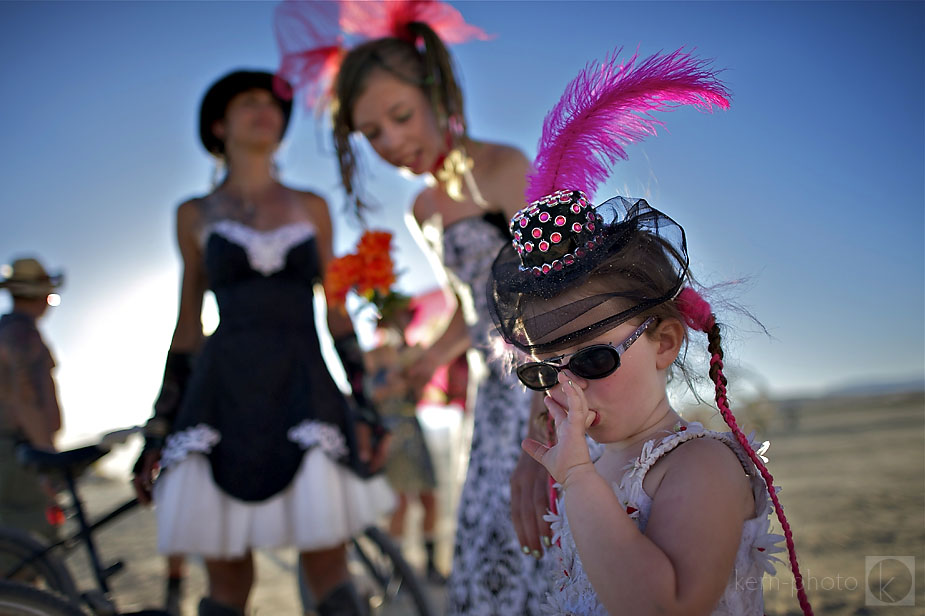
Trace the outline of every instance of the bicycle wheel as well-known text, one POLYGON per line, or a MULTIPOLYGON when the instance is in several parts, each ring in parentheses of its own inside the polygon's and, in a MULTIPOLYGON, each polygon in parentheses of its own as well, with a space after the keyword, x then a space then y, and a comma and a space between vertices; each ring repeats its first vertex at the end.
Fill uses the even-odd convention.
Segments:
POLYGON ((403 616, 407 615, 430 616, 434 613, 430 607, 426 589, 412 568, 403 557, 400 550, 382 529, 371 526, 366 529, 363 534, 352 541, 357 562, 362 565, 351 571, 358 590, 362 596, 367 596, 373 614, 377 616, 403 616))
POLYGON ((0 616, 84 616, 83 612, 58 596, 34 587, 4 580, 0 580, 0 616))
POLYGON ((79 601, 79 596, 73 579, 63 564, 48 552, 48 547, 29 534, 18 529, 10 527, 0 527, 0 579, 27 584, 41 590, 53 591, 75 602, 79 601))

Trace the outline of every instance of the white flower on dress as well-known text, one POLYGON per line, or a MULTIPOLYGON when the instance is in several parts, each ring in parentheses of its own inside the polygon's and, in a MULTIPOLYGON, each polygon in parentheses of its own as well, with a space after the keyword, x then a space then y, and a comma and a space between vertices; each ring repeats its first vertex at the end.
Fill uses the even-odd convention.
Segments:
POLYGON ((755 452, 762 461, 762 462, 766 463, 770 460, 763 455, 767 452, 770 446, 770 441, 763 441, 760 446, 757 447, 756 432, 752 430, 747 437, 747 441, 751 449, 755 451, 755 452))
POLYGON ((205 423, 201 423, 168 436, 160 461, 161 466, 165 468, 181 461, 186 458, 188 454, 194 452, 208 454, 221 439, 220 433, 215 429, 205 423))
POLYGON ((755 450, 760 459, 765 463, 769 462, 769 458, 763 455, 767 452, 770 446, 770 441, 767 440, 762 442, 762 444, 759 448, 755 450))
POLYGON ((752 548, 754 555, 754 560, 761 565, 765 572, 771 575, 775 575, 775 563, 784 563, 781 559, 777 558, 774 554, 785 551, 785 548, 777 544, 785 540, 785 537, 777 534, 766 533, 758 536, 752 544, 752 548))
POLYGON ((348 450, 344 436, 336 426, 315 420, 304 420, 297 425, 289 429, 287 436, 289 440, 299 445, 304 449, 316 446, 320 447, 325 453, 334 458, 342 457, 347 454, 348 450))

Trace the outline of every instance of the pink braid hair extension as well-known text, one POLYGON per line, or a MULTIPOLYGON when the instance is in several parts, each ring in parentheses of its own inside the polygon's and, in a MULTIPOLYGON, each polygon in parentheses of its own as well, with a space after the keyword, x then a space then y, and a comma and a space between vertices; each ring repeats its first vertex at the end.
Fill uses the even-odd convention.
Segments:
POLYGON ((716 395, 715 400, 724 420, 759 471, 765 482, 776 513, 783 529, 788 550, 790 566, 795 578, 798 600, 805 616, 813 616, 813 611, 805 592, 802 575, 799 570, 791 528, 782 507, 773 484, 773 478, 761 459, 750 445, 747 438, 738 425, 729 407, 726 388, 727 380, 723 373, 723 352, 721 346, 720 328, 713 315, 709 305, 697 291, 686 286, 675 300, 679 309, 689 326, 699 331, 707 333, 709 344, 708 349, 711 357, 709 375, 715 386, 716 395))
POLYGON ((712 327, 715 321, 709 303, 695 290, 689 286, 683 288, 676 298, 675 303, 689 327, 697 331, 708 332, 712 327))

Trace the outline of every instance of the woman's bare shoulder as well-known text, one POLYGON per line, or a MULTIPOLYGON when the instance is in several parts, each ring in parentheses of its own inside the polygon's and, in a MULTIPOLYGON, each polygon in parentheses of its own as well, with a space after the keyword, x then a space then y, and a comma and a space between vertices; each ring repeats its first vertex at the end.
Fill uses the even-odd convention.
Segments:
POLYGON ((295 199, 307 217, 317 229, 319 233, 327 237, 332 233, 332 225, 330 212, 328 203, 321 195, 309 190, 302 190, 287 188, 289 192, 295 199))
POLYGON ((197 196, 185 200, 179 203, 176 208, 176 216, 178 228, 192 230, 201 226, 203 221, 207 215, 207 201, 206 196, 197 196))
POLYGON ((507 144, 488 142, 481 142, 480 147, 483 154, 486 169, 493 175, 505 175, 512 172, 516 172, 527 171, 530 167, 530 161, 520 148, 507 144))
POLYGON ((287 190, 297 198, 304 205, 311 207, 323 207, 327 208, 327 202, 325 198, 316 192, 310 190, 296 189, 287 187, 287 190))
POLYGON ((520 149, 509 145, 493 143, 483 143, 480 159, 475 166, 485 171, 477 171, 478 181, 486 200, 501 210, 508 218, 525 206, 524 196, 527 175, 531 172, 531 163, 520 149))

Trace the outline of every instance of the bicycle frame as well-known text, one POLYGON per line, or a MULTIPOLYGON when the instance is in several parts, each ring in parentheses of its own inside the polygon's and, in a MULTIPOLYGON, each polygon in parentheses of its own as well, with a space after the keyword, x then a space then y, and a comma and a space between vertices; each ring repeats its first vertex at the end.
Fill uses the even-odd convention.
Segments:
POLYGON ((122 563, 118 561, 107 567, 103 566, 93 535, 97 531, 139 504, 138 500, 133 498, 105 514, 91 524, 77 487, 77 480, 87 466, 108 453, 109 449, 94 445, 63 452, 49 452, 22 445, 17 453, 22 463, 33 465, 42 472, 62 478, 70 497, 66 510, 69 518, 76 519, 78 529, 73 533, 34 552, 6 575, 15 575, 25 567, 43 559, 61 562, 52 552, 59 548, 69 552, 81 543, 85 544, 99 594, 95 592, 80 593, 85 601, 101 600, 105 603, 111 603, 109 597, 110 589, 107 579, 122 568, 122 563))
POLYGON ((71 499, 70 507, 78 524, 78 530, 69 536, 49 546, 45 554, 59 547, 63 547, 67 551, 73 549, 81 542, 85 543, 98 587, 105 593, 109 593, 110 589, 107 580, 124 566, 120 560, 105 568, 100 560, 98 551, 93 538, 93 533, 117 518, 139 505, 137 498, 133 498, 112 510, 91 524, 88 523, 86 512, 77 490, 76 479, 70 469, 65 469, 64 476, 71 499))

